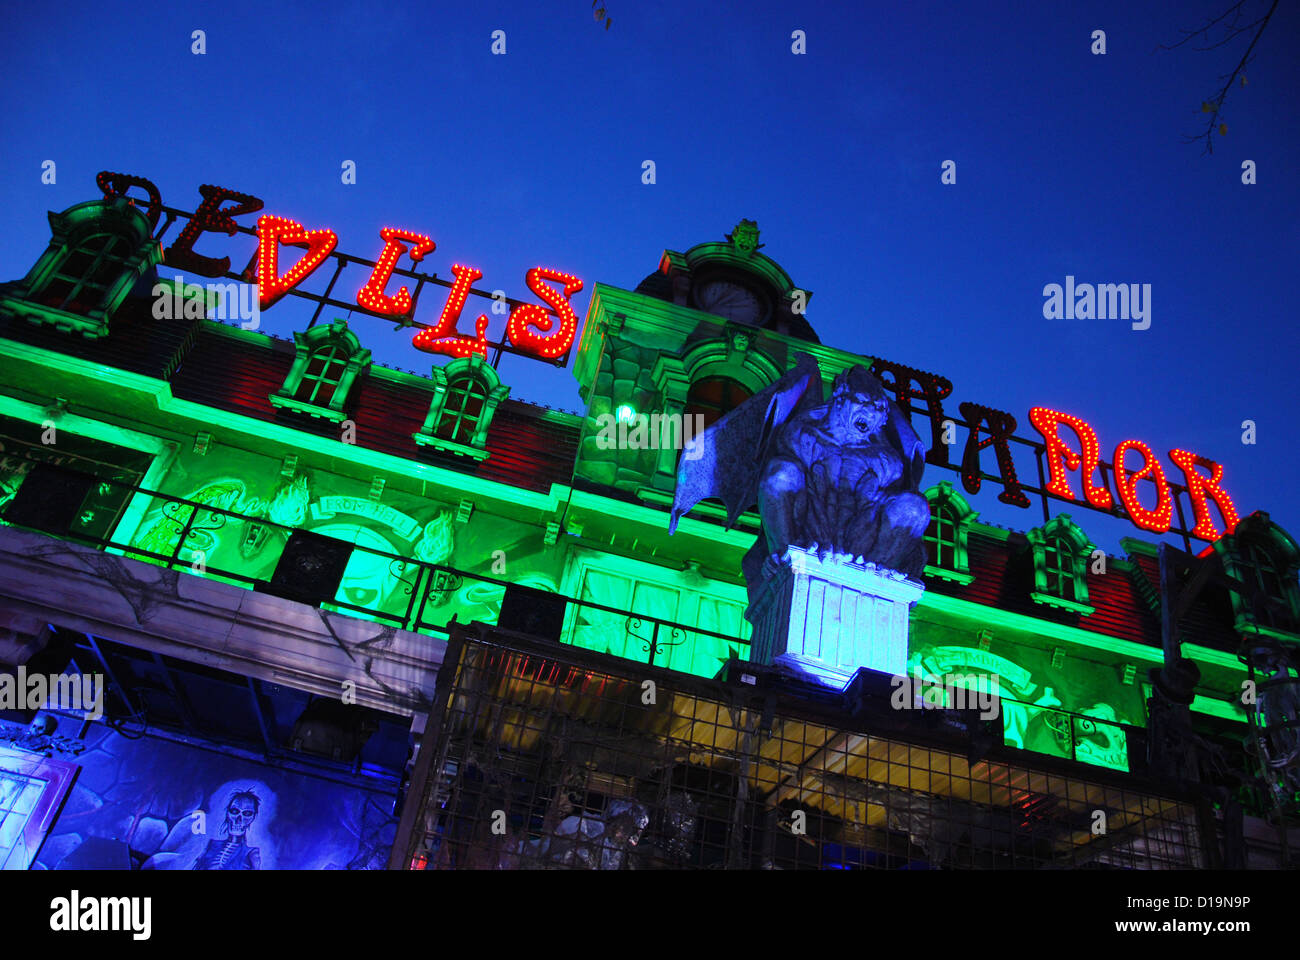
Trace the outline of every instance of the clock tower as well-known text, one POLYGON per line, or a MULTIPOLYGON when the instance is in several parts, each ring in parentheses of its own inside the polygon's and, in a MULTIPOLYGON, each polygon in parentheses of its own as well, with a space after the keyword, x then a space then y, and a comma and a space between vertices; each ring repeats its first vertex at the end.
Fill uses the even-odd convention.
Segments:
POLYGON ((794 366, 798 352, 810 353, 818 362, 827 386, 837 373, 859 363, 870 366, 870 358, 822 345, 805 315, 812 293, 795 285, 784 269, 762 251, 757 223, 746 218, 720 241, 701 243, 682 252, 665 250, 656 269, 631 291, 597 283, 573 367, 587 411, 575 471, 575 483, 594 488, 615 489, 650 506, 665 507, 671 503, 682 444, 679 437, 710 425, 748 397, 773 383, 794 366))

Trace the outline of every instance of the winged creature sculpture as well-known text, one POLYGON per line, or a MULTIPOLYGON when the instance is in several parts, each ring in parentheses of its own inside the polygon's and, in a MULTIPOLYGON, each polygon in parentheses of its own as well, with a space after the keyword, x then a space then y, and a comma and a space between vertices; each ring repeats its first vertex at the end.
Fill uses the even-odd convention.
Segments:
POLYGON ((699 446, 681 459, 669 530, 674 531, 680 517, 705 498, 718 498, 727 507, 727 527, 757 503, 762 526, 758 540, 741 562, 752 600, 757 586, 793 545, 828 554, 849 555, 919 580, 925 561, 922 537, 930 518, 928 502, 918 491, 924 464, 924 449, 907 416, 890 400, 879 380, 859 364, 836 376, 829 400, 824 398, 820 368, 813 357, 799 353, 794 368, 774 384, 749 398, 692 441, 699 446))

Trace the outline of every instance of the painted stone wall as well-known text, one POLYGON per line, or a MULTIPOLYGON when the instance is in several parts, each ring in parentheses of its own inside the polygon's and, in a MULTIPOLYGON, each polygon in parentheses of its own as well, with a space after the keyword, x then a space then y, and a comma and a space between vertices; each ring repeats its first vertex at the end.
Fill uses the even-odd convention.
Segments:
MULTIPOLYGON (((102 724, 92 725, 84 742, 64 734, 64 727, 75 733, 76 720, 60 719, 60 729, 37 744, 28 739, 26 748, 80 765, 79 774, 33 866, 44 869, 384 869, 396 829, 392 793, 349 786, 269 766, 211 750, 150 736, 127 737, 102 724)), ((26 728, 0 720, 0 743, 22 746, 26 728)))
POLYGON ((615 413, 620 406, 627 405, 635 412, 647 414, 663 412, 661 398, 653 379, 654 362, 661 350, 647 346, 639 346, 623 338, 611 337, 603 354, 593 386, 588 395, 588 403, 576 471, 577 475, 590 482, 634 491, 651 482, 658 460, 658 451, 654 449, 602 449, 598 442, 601 416, 615 413))

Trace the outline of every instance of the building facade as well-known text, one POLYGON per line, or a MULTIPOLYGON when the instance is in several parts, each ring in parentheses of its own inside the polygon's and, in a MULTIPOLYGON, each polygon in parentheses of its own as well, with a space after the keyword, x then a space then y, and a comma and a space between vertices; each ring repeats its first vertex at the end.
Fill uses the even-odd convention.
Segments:
MULTIPOLYGON (((570 359, 585 409, 577 415, 521 401, 481 353, 455 356, 419 375, 371 359, 380 325, 319 315, 289 342, 214 317, 209 300, 168 281, 158 224, 122 195, 107 195, 51 216, 51 244, 24 279, 0 287, 0 444, 0 660, 12 680, 0 710, 0 865, 22 868, 223 869, 320 868, 1141 868, 1292 865, 1297 793, 1294 645, 1300 640, 1299 548, 1264 512, 1224 519, 1225 531, 1192 554, 1133 536, 1118 557, 1095 549, 1077 509, 1018 532, 979 521, 979 479, 1047 495, 980 461, 980 410, 954 422, 975 432, 975 454, 925 486, 931 510, 923 591, 907 621, 907 680, 863 669, 841 690, 753 657, 741 558, 754 542, 759 517, 703 502, 668 533, 680 457, 692 455, 688 439, 790 371, 801 353, 815 357, 826 380, 860 363, 881 375, 919 425, 936 410, 897 364, 819 340, 807 318, 808 293, 762 252, 748 221, 722 240, 667 253, 635 290, 598 283, 570 359)), ((926 460, 952 467, 936 446, 926 460)))

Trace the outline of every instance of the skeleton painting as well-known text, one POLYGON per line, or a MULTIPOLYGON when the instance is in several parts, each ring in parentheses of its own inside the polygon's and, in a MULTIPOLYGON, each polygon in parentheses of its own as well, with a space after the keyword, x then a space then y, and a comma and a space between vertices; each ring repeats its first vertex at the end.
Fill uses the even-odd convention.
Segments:
POLYGON ((249 830, 256 818, 261 805, 261 798, 251 790, 240 790, 231 795, 225 811, 225 815, 219 831, 221 838, 209 840, 204 850, 195 861, 192 870, 260 870, 261 860, 259 847, 248 845, 247 839, 249 830))

